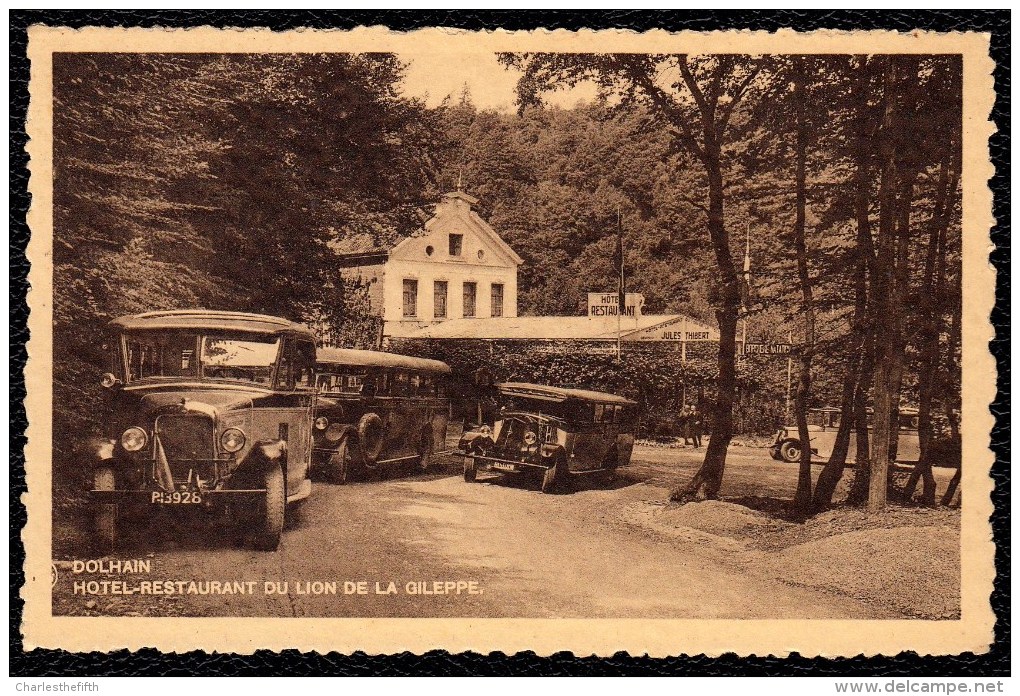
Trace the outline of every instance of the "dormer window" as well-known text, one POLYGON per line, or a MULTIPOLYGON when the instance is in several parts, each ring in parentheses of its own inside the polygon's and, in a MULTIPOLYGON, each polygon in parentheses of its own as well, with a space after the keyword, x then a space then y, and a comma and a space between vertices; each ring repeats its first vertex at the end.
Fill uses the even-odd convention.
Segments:
POLYGON ((463 234, 449 234, 449 255, 455 257, 459 257, 462 255, 463 247, 463 234))

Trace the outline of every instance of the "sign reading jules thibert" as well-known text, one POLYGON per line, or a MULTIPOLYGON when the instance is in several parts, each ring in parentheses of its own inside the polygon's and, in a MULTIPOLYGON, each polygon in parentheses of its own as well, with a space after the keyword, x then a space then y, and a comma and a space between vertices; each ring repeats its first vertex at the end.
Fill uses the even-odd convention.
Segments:
MULTIPOLYGON (((619 297, 617 293, 588 293, 588 318, 609 317, 615 317, 619 312, 619 297)), ((644 303, 644 295, 637 293, 625 293, 625 310, 623 316, 632 317, 641 317, 641 309, 644 303)))
POLYGON ((625 340, 644 341, 673 342, 682 343, 708 341, 719 341, 719 334, 717 329, 688 317, 680 315, 669 319, 659 324, 625 335, 625 340))

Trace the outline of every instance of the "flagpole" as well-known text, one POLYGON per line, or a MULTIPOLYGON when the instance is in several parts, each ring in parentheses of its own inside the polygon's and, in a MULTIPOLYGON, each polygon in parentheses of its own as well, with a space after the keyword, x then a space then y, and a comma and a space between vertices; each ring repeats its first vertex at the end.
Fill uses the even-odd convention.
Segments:
POLYGON ((620 264, 619 279, 618 306, 617 321, 617 341, 616 350, 618 362, 622 362, 622 315, 625 310, 624 260, 623 245, 622 216, 621 209, 618 205, 618 244, 620 252, 619 259, 620 264))

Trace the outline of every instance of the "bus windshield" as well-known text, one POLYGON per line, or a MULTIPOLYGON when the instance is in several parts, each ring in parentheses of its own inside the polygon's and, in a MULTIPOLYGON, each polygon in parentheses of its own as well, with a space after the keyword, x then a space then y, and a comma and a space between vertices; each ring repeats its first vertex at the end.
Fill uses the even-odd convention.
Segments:
POLYGON ((210 333, 205 335, 176 331, 143 331, 124 336, 127 361, 127 382, 161 378, 218 379, 242 381, 269 386, 277 359, 281 338, 275 335, 210 333))

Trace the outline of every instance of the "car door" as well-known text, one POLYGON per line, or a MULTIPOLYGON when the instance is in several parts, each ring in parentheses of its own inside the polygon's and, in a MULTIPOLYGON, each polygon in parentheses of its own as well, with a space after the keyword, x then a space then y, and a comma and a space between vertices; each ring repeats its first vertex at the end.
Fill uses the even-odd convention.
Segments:
POLYGON ((289 494, 295 493, 308 477, 311 463, 312 443, 312 424, 316 393, 314 380, 315 350, 314 343, 306 339, 288 338, 282 354, 283 360, 277 372, 277 389, 280 394, 278 414, 279 422, 279 437, 287 442, 287 486, 289 494))

